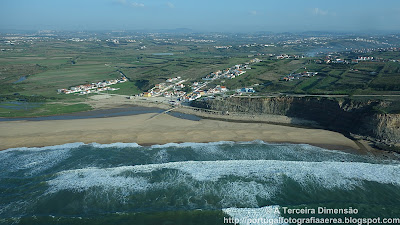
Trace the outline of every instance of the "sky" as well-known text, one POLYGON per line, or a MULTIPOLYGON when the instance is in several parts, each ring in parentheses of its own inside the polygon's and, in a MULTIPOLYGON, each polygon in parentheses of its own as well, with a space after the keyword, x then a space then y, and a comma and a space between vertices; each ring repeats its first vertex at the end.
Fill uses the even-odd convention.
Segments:
POLYGON ((201 32, 256 32, 261 31, 284 32, 320 31, 343 31, 358 32, 381 31, 400 31, 400 0, 338 0, 334 1, 318 0, 185 0, 0 0, 0 30, 8 29, 25 30, 151 30, 185 28, 201 32))

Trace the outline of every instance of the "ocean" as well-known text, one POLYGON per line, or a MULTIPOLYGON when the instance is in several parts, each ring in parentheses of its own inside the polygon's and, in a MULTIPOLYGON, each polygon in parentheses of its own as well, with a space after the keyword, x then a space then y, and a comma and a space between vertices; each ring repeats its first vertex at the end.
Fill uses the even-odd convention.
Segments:
MULTIPOLYGON (((400 165, 399 161, 320 148, 305 144, 273 144, 260 141, 243 142, 188 143, 142 146, 135 143, 93 144, 75 143, 37 148, 14 148, 0 152, 0 224, 236 224, 270 224, 292 224, 297 220, 314 217, 318 219, 345 219, 350 217, 354 220, 362 218, 400 218, 400 165), (341 210, 338 214, 331 210, 341 210)), ((319 224, 313 220, 307 224, 319 224)))

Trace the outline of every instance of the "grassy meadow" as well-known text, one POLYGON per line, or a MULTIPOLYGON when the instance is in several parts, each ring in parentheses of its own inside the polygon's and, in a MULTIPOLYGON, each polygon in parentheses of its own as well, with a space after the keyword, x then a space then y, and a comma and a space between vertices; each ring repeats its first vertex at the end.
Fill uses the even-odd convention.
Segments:
MULTIPOLYGON (((211 72, 247 62, 256 57, 264 60, 257 64, 252 64, 250 69, 243 76, 230 80, 218 80, 212 83, 218 85, 224 85, 231 89, 246 87, 255 87, 258 94, 281 93, 306 94, 345 94, 349 95, 362 94, 400 94, 400 64, 396 62, 361 62, 357 64, 316 64, 313 57, 279 60, 269 54, 289 53, 298 54, 305 50, 296 45, 290 48, 277 46, 271 47, 259 47, 219 49, 214 48, 215 43, 193 43, 167 44, 145 39, 131 43, 111 44, 105 41, 98 42, 94 41, 75 42, 69 40, 43 39, 29 43, 20 43, 9 50, 0 52, 0 100, 4 105, 11 101, 43 102, 43 105, 35 109, 15 111, 0 106, 0 116, 34 116, 47 115, 52 113, 57 114, 90 109, 82 106, 71 107, 76 103, 83 102, 84 96, 73 94, 68 95, 58 94, 57 89, 106 80, 119 78, 122 71, 128 78, 129 82, 112 86, 120 89, 112 93, 126 95, 133 95, 146 91, 158 83, 163 82, 169 78, 179 76, 191 82, 198 81, 203 77, 211 72), (309 71, 319 72, 318 76, 286 82, 281 79, 291 73, 309 71), (59 107, 55 111, 54 104, 64 105, 59 107)), ((375 57, 392 58, 397 56, 399 52, 390 52, 386 53, 377 52, 375 57)), ((0 44, 1 49, 10 47, 0 44)))

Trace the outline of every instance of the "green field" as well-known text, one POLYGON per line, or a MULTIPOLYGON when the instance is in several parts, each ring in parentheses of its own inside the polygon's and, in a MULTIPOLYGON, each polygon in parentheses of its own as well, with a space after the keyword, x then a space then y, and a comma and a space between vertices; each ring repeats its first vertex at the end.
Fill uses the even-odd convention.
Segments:
MULTIPOLYGON (((236 64, 242 64, 256 57, 264 61, 251 65, 251 69, 241 76, 231 80, 215 80, 212 85, 224 85, 232 90, 244 87, 255 87, 259 94, 279 93, 308 94, 400 94, 400 63, 388 61, 382 62, 361 62, 357 64, 319 64, 315 62, 317 57, 277 60, 273 54, 295 54, 300 55, 311 48, 294 45, 278 45, 271 47, 256 46, 242 47, 234 46, 228 49, 215 49, 214 45, 226 45, 240 42, 232 38, 214 43, 197 43, 183 42, 179 44, 168 44, 148 38, 144 38, 139 41, 131 43, 125 42, 118 45, 106 41, 96 42, 92 41, 74 42, 69 40, 45 39, 29 43, 22 42, 9 51, 0 51, 0 100, 4 102, 18 100, 51 104, 56 102, 71 103, 79 103, 86 96, 57 94, 57 89, 106 80, 119 78, 122 71, 128 78, 130 82, 114 85, 118 90, 111 93, 126 95, 134 95, 146 91, 151 88, 157 83, 163 82, 168 78, 179 76, 188 80, 187 84, 199 80, 211 72, 228 68, 236 64), (308 71, 318 72, 318 76, 285 82, 281 79, 290 73, 308 71), (16 83, 22 76, 27 79, 16 83)), ((381 52, 371 53, 375 58, 389 59, 400 58, 400 52, 381 52)), ((0 44, 1 49, 6 49, 11 47, 0 44)), ((345 57, 358 57, 349 53, 345 57)), ((1 109, 3 115, 7 114, 6 109, 1 109)), ((62 108, 62 112, 69 112, 67 108, 62 108)), ((61 113, 48 109, 52 113, 61 113)))
POLYGON ((87 111, 93 109, 89 105, 85 104, 63 104, 59 103, 43 104, 37 107, 33 108, 26 108, 16 109, 2 108, 5 106, 11 106, 14 104, 4 103, 0 103, 0 117, 6 117, 10 118, 17 117, 34 117, 54 115, 58 115, 76 112, 87 111))
MULTIPOLYGON (((294 65, 290 68, 290 63, 280 66, 279 70, 270 66, 277 62, 266 63, 262 62, 268 64, 260 70, 256 65, 247 78, 241 78, 252 82, 241 82, 247 85, 251 83, 266 81, 263 85, 259 86, 258 90, 262 92, 279 92, 309 94, 396 94, 400 94, 400 64, 389 62, 361 62, 358 64, 333 64, 299 63, 298 65, 303 67, 296 72, 305 71, 304 67, 306 67, 307 71, 318 72, 318 75, 313 77, 296 79, 288 82, 280 80, 283 76, 288 74, 293 71, 294 65), (264 69, 269 71, 262 71, 264 69)), ((241 85, 232 85, 236 87, 241 85)))
POLYGON ((135 43, 116 47, 110 47, 106 45, 97 43, 75 43, 65 42, 43 43, 39 42, 22 52, 0 52, 0 70, 1 84, 0 95, 8 95, 16 93, 24 95, 40 95, 58 98, 57 89, 88 83, 111 79, 119 78, 121 70, 132 82, 128 85, 120 85, 118 93, 133 94, 147 90, 157 83, 162 82, 167 78, 179 76, 191 80, 199 79, 207 74, 216 70, 226 68, 238 63, 243 63, 249 59, 241 56, 233 57, 226 56, 216 58, 212 53, 200 51, 194 51, 187 47, 183 46, 168 47, 164 46, 151 46, 143 51, 137 49, 139 45, 135 43), (174 55, 152 55, 156 52, 173 52, 174 55), (14 84, 21 76, 27 76, 27 80, 14 84))

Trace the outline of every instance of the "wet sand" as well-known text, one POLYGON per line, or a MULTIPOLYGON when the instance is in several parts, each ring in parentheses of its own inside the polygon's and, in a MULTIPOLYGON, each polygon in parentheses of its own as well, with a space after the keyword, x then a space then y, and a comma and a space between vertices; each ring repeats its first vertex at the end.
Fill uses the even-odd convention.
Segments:
POLYGON ((137 143, 143 145, 188 142, 240 141, 245 141, 262 140, 267 142, 282 143, 305 143, 332 149, 355 151, 360 150, 360 147, 353 141, 339 133, 318 129, 309 129, 286 126, 267 124, 232 122, 204 119, 197 121, 176 118, 169 115, 150 113, 146 114, 116 117, 83 119, 75 120, 29 121, 10 121, 0 122, 0 150, 18 147, 36 147, 47 146, 78 142, 90 143, 95 142, 103 144, 119 142, 130 143, 137 143))

